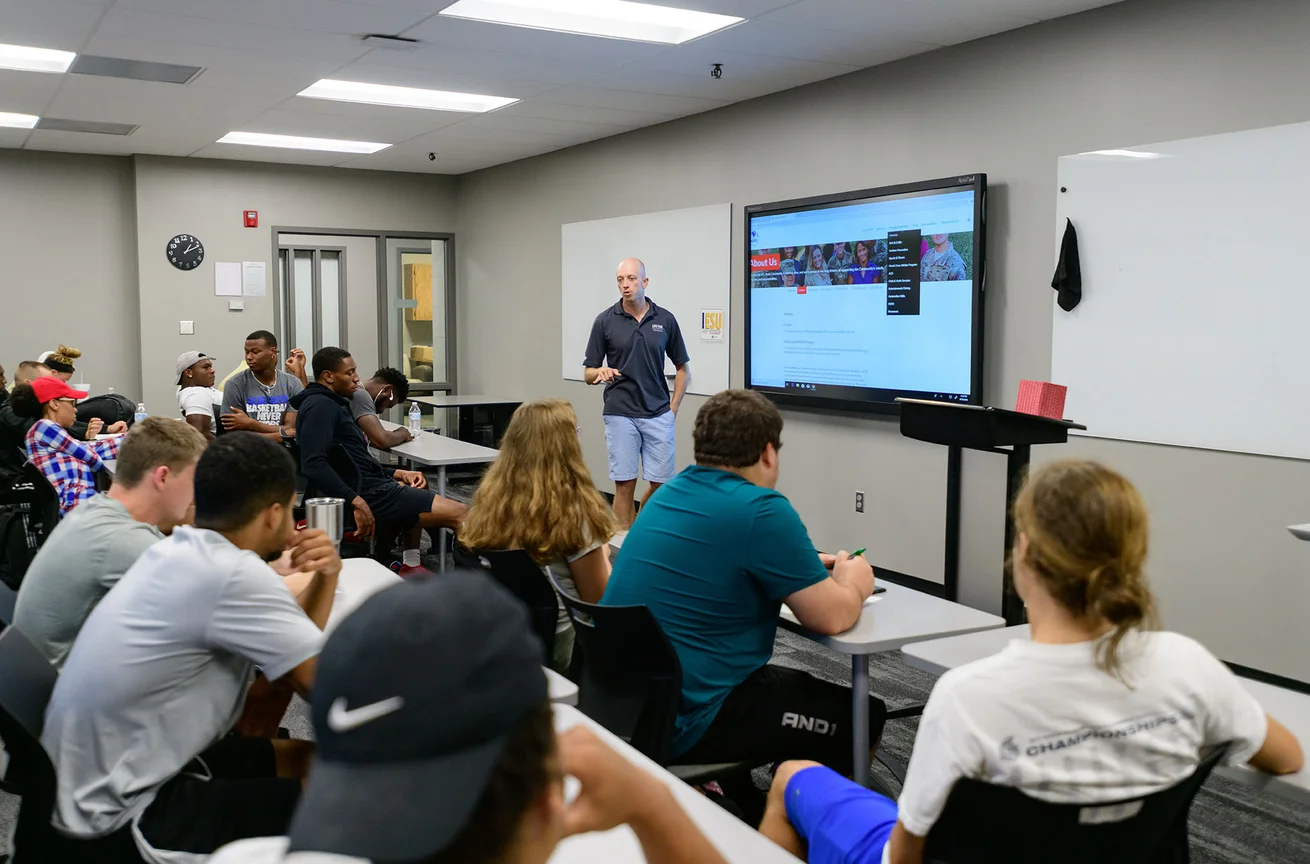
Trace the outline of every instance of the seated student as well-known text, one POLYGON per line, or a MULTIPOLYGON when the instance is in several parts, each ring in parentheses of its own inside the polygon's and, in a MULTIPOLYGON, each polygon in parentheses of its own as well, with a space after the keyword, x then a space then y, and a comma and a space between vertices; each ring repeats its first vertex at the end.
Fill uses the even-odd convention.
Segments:
POLYGON ((396 585, 370 598, 335 629, 321 654, 311 709, 318 747, 317 762, 287 836, 242 841, 217 852, 209 864, 365 864, 369 861, 433 864, 546 864, 562 837, 630 824, 650 864, 723 864, 723 859, 678 805, 669 787, 608 747, 584 725, 556 736, 536 642, 522 605, 482 573, 455 573, 438 580, 396 585), (576 799, 566 804, 563 778, 567 773, 581 784, 576 799))
MULTIPOLYGON (((8 394, 0 403, 0 483, 7 484, 17 480, 26 461, 25 440, 27 433, 36 422, 35 418, 17 416, 8 394)), ((54 371, 36 361, 22 361, 15 370, 14 386, 29 384, 37 378, 54 375, 54 371)), ((67 431, 78 441, 87 441, 88 423, 78 419, 67 431)), ((102 427, 106 433, 113 434, 126 430, 126 424, 115 424, 107 428, 102 427)))
POLYGON ((82 352, 77 349, 61 345, 54 351, 43 352, 38 358, 38 362, 50 368, 55 376, 66 382, 70 381, 75 371, 74 362, 82 356, 82 352))
POLYGON ((92 497, 77 507, 56 527, 32 561, 19 591, 13 622, 56 668, 61 668, 77 634, 93 608, 147 549, 188 519, 193 502, 195 465, 207 444, 197 431, 168 418, 151 417, 133 427, 120 447, 115 481, 107 493, 92 497))
POLYGON ((357 532, 367 537, 373 533, 375 523, 409 532, 405 539, 402 576, 419 567, 419 533, 422 528, 458 528, 468 510, 463 504, 444 498, 428 488, 426 477, 420 472, 386 468, 369 453, 365 436, 351 418, 348 405, 359 384, 355 361, 345 349, 328 346, 317 351, 311 361, 314 382, 291 401, 291 409, 295 410, 302 471, 319 494, 341 498, 352 505, 357 532), (328 457, 333 445, 342 447, 360 473, 361 489, 353 490, 334 470, 328 457))
MULTIPOLYGON (((783 421, 776 407, 756 391, 726 390, 710 398, 697 413, 693 434, 696 461, 653 495, 626 538, 601 603, 605 605, 647 605, 673 645, 682 666, 682 694, 670 749, 672 759, 684 763, 751 761, 761 764, 787 758, 809 758, 851 773, 850 690, 796 670, 770 665, 781 602, 786 602, 806 628, 832 635, 852 627, 875 586, 871 567, 863 557, 817 554, 799 517, 785 497, 776 491, 783 421)), ((887 710, 881 700, 870 696, 870 741, 878 740, 887 710)))
POLYGON ((245 340, 245 357, 247 370, 229 379, 224 386, 220 421, 224 431, 253 431, 273 441, 292 439, 295 435, 295 412, 289 408, 290 399, 302 391, 303 386, 296 377, 278 368, 278 345, 275 335, 265 330, 259 330, 250 334, 245 340))
POLYGON ((363 432, 371 445, 379 449, 386 449, 412 440, 412 436, 404 425, 388 432, 382 425, 379 414, 406 400, 409 390, 409 383, 401 371, 388 367, 377 370, 370 380, 362 382, 352 395, 349 407, 352 416, 363 432))
MULTIPOLYGON (((616 519, 597 489, 583 459, 576 414, 568 401, 552 399, 521 404, 515 411, 501 443, 500 451, 479 485, 461 532, 461 543, 469 548, 526 550, 572 597, 598 604, 610 577, 608 542, 618 530, 616 519)), ((571 619, 561 601, 551 666, 560 672, 568 669, 573 650, 574 633, 571 619)))
POLYGON ((179 355, 175 365, 176 382, 178 387, 177 396, 180 410, 185 421, 203 435, 207 441, 215 440, 217 429, 214 407, 222 404, 223 394, 214 387, 215 373, 212 356, 196 351, 189 351, 179 355))
POLYGON ((1153 631, 1154 601, 1142 570, 1147 552, 1147 513, 1137 490, 1119 474, 1090 461, 1070 460, 1046 464, 1034 471, 1013 504, 1017 537, 1012 557, 1014 588, 1027 607, 1033 641, 1014 640, 999 654, 949 671, 938 681, 925 708, 899 804, 810 763, 784 763, 776 773, 761 831, 782 847, 812 862, 922 864, 926 836, 941 814, 955 781, 967 777, 1018 789, 1046 801, 1098 803, 1144 796, 1175 784, 1191 774, 1207 748, 1232 741, 1228 761, 1275 773, 1296 772, 1304 761, 1296 738, 1267 714, 1227 667, 1198 643, 1176 633, 1153 631), (1044 746, 1067 737, 1078 732, 1077 749, 1044 746))
POLYGON ((286 677, 300 694, 310 691, 341 564, 335 548, 322 531, 294 532, 292 515, 297 473, 287 450, 250 432, 225 435, 206 449, 195 470, 195 527, 180 527, 146 551, 90 614, 70 651, 48 706, 42 740, 58 776, 51 861, 168 862, 187 859, 177 853, 205 856, 232 839, 283 833, 296 806, 312 748, 307 742, 224 736, 240 714, 255 666, 271 681, 286 677), (297 599, 266 562, 278 559, 289 546, 293 568, 316 573, 297 599))
POLYGON ((66 514, 82 501, 96 495, 94 473, 104 469, 104 460, 116 458, 121 437, 113 437, 98 441, 94 440, 103 422, 95 418, 88 423, 87 433, 88 441, 83 443, 74 438, 68 430, 76 423, 76 401, 86 397, 86 392, 73 390, 58 376, 46 376, 15 388, 10 398, 15 415, 35 420, 25 435, 24 444, 27 459, 39 468, 59 496, 61 515, 66 514))

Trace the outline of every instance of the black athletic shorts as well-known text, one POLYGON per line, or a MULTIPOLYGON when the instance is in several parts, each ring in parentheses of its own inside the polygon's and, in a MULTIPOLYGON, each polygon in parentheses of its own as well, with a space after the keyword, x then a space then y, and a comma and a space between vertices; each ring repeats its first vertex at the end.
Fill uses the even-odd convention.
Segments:
MULTIPOLYGON (((293 778, 278 778, 272 740, 228 735, 202 753, 179 774, 164 784, 139 820, 140 831, 154 849, 206 854, 238 839, 285 835, 301 793, 301 781, 293 778)), ((93 839, 72 839, 56 834, 52 861, 76 861, 88 864, 139 864, 141 860, 128 825, 110 835, 93 839)))
POLYGON ((374 518, 378 525, 402 529, 412 528, 417 522, 420 515, 431 511, 437 493, 429 488, 420 489, 391 482, 364 489, 361 493, 373 514, 374 518))
MULTIPOLYGON (((753 673, 727 696, 720 710, 701 738, 687 751, 671 761, 675 764, 704 764, 742 761, 760 765, 793 759, 814 760, 846 776, 852 773, 853 738, 851 733, 852 697, 850 688, 824 681, 804 672, 768 664, 753 673)), ((885 722, 886 706, 880 698, 869 696, 869 737, 871 750, 877 745, 885 722)))

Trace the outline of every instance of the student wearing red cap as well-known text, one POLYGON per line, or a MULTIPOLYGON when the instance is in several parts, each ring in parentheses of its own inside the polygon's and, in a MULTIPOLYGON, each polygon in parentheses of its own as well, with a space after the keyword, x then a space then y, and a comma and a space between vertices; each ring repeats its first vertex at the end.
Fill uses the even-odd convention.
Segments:
POLYGON ((94 440, 102 424, 99 419, 89 422, 86 443, 78 441, 68 431, 77 420, 76 401, 87 397, 87 392, 73 390, 66 382, 55 376, 36 378, 30 384, 17 386, 10 397, 16 415, 32 418, 36 421, 25 437, 25 450, 29 460, 39 468, 58 494, 62 517, 81 501, 96 495, 94 473, 105 468, 104 460, 116 459, 120 437, 114 437, 99 441, 94 440))

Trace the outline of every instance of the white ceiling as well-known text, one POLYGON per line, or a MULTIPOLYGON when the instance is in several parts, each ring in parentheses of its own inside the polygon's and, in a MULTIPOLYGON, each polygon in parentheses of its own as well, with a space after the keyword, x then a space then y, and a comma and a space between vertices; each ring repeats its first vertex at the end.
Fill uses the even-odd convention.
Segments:
POLYGON ((91 153, 192 156, 387 170, 459 174, 621 133, 935 49, 1112 3, 1119 0, 661 0, 662 4, 741 16, 744 23, 676 47, 517 28, 437 16, 452 0, 0 0, 0 42, 205 68, 189 85, 0 70, 0 112, 137 124, 132 136, 0 129, 0 147, 91 153), (324 77, 520 98, 521 102, 481 115, 301 99, 295 93, 324 77), (212 143, 231 130, 377 141, 395 145, 374 155, 319 153, 212 143), (370 50, 360 39, 371 32, 421 39, 417 51, 370 50), (708 75, 714 62, 725 64, 722 80, 708 75))

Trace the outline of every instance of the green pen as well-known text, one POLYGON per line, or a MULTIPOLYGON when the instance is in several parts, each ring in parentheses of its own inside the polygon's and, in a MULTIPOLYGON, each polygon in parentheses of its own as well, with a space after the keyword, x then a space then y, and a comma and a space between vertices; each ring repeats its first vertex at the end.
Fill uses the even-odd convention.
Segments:
POLYGON ((851 558, 861 556, 866 552, 867 547, 863 547, 850 554, 851 558))

